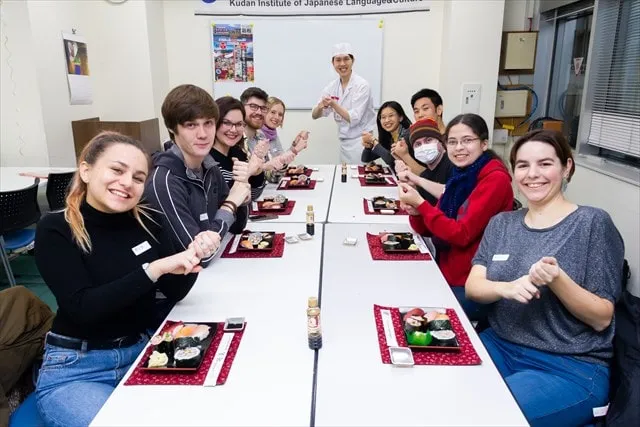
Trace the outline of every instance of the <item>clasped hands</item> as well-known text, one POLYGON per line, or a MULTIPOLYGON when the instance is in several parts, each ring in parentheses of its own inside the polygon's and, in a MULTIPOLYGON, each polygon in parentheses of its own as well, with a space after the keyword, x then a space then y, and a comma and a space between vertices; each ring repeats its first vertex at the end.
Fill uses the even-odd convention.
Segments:
POLYGON ((547 286, 560 276, 561 269, 555 257, 543 257, 531 266, 528 274, 522 276, 512 282, 508 282, 504 288, 499 291, 502 297, 506 299, 511 299, 525 304, 535 298, 540 299, 540 291, 538 287, 547 286))

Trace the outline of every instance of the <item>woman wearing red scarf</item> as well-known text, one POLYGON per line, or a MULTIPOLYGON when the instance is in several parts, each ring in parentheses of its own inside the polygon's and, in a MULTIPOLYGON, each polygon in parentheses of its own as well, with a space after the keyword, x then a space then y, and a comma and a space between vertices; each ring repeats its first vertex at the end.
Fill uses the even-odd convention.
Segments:
POLYGON ((480 116, 473 114, 463 114, 456 117, 448 124, 445 135, 448 156, 454 166, 445 185, 445 190, 435 207, 426 202, 416 189, 405 183, 399 183, 399 199, 406 207, 410 214, 410 223, 413 229, 422 235, 430 235, 437 251, 437 261, 442 272, 464 310, 471 320, 479 320, 481 305, 466 299, 464 285, 471 268, 471 261, 478 247, 489 220, 497 213, 511 210, 513 205, 513 193, 510 174, 504 164, 494 152, 488 149, 488 128, 486 122, 480 116))

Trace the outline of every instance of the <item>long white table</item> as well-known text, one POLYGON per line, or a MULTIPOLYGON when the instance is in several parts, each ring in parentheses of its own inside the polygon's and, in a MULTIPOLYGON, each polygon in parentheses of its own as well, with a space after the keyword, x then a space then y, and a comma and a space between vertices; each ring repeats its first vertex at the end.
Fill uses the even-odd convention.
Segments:
POLYGON ((324 344, 319 353, 315 417, 315 426, 526 426, 527 422, 511 394, 449 288, 434 261, 372 261, 366 239, 366 232, 377 233, 381 231, 409 231, 407 225, 326 224, 325 235, 321 299, 323 338, 324 344), (388 306, 429 306, 454 308, 482 361, 480 366, 417 366, 402 368, 382 364, 373 313, 373 304, 388 306), (342 245, 344 237, 356 237, 359 243, 354 247, 342 245))
POLYGON ((395 224, 408 224, 408 215, 368 215, 364 213, 363 204, 363 198, 371 199, 377 196, 382 196, 394 199, 398 199, 398 190, 397 186, 361 186, 358 178, 353 176, 358 174, 357 169, 353 169, 352 166, 348 166, 346 183, 341 182, 341 166, 338 165, 335 172, 332 199, 328 219, 328 223, 358 223, 395 224))
POLYGON ((277 219, 263 220, 259 222, 271 223, 274 222, 278 223, 282 222, 291 223, 305 223, 307 206, 313 204, 314 211, 315 223, 326 223, 332 191, 333 178, 335 169, 335 165, 307 165, 307 167, 319 169, 313 172, 310 178, 316 180, 319 178, 323 180, 316 182, 316 187, 312 190, 277 190, 277 184, 268 183, 260 199, 266 196, 273 196, 277 194, 282 194, 291 199, 296 201, 293 211, 290 215, 281 215, 277 219))
MULTIPOLYGON (((194 287, 185 299, 176 305, 168 319, 188 321, 224 321, 226 317, 245 316, 247 326, 226 384, 215 387, 191 386, 123 386, 125 380, 119 385, 91 424, 98 426, 309 426, 314 362, 314 352, 308 348, 306 324, 307 297, 318 295, 323 226, 317 223, 313 240, 286 245, 283 258, 251 259, 217 259, 201 273, 194 287)), ((250 224, 251 230, 285 232, 293 235, 304 232, 302 224, 256 224, 250 224)))

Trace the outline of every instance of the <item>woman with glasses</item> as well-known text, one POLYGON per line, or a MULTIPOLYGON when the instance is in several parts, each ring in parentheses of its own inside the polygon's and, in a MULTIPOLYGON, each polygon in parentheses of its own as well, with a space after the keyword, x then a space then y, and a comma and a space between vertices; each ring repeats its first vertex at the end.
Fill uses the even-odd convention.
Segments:
MULTIPOLYGON (((251 200, 257 200, 262 193, 265 185, 265 176, 263 171, 264 163, 264 155, 252 155, 250 160, 240 141, 244 139, 245 119, 245 108, 239 100, 229 96, 219 98, 215 101, 220 113, 216 126, 216 132, 211 154, 217 162, 227 186, 231 187, 236 180, 247 182, 251 185, 251 200)), ((262 148, 256 145, 254 152, 258 151, 262 148)))
MULTIPOLYGON (((528 208, 495 216, 487 226, 466 284, 467 297, 485 304, 492 304, 489 314, 490 327, 479 336, 530 424, 534 426, 580 426, 591 424, 594 408, 605 406, 609 398, 609 365, 613 355, 614 321, 614 307, 622 292, 624 253, 624 243, 609 214, 598 208, 576 205, 565 198, 564 187, 570 181, 575 169, 571 147, 561 133, 548 130, 536 130, 522 137, 514 144, 510 156, 511 167, 519 190, 527 200, 528 208)), ((626 402, 631 405, 634 399, 629 395, 626 402)))
POLYGON ((286 109, 283 101, 275 97, 269 97, 267 103, 267 113, 265 118, 265 122, 261 129, 262 133, 269 142, 269 152, 272 158, 282 155, 286 155, 288 160, 293 154, 294 158, 307 147, 308 131, 301 131, 296 137, 287 151, 284 150, 278 136, 277 128, 282 126, 286 109))
POLYGON ((350 43, 339 43, 334 46, 331 62, 339 77, 325 87, 318 103, 311 112, 313 120, 332 115, 338 125, 341 161, 351 164, 361 164, 362 146, 362 132, 372 133, 375 127, 376 116, 373 105, 373 99, 370 85, 365 79, 353 72, 354 55, 350 43))
POLYGON ((480 320, 484 313, 483 306, 465 298, 464 284, 471 269, 471 261, 477 249, 485 229, 491 218, 498 213, 511 210, 513 205, 513 193, 510 174, 500 158, 488 148, 489 131, 486 123, 480 116, 473 114, 463 114, 454 118, 447 126, 445 137, 447 148, 447 154, 454 166, 445 185, 445 189, 436 206, 429 204, 414 187, 402 181, 399 185, 399 198, 409 209, 411 227, 418 233, 431 236, 437 252, 439 267, 467 315, 473 320, 480 320))

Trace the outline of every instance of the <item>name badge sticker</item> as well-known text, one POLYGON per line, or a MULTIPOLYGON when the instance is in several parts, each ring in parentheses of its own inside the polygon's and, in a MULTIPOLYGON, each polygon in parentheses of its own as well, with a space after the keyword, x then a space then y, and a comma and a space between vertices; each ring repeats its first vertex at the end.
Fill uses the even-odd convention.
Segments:
POLYGON ((205 212, 200 215, 200 221, 208 221, 209 217, 208 219, 208 214, 205 212))
POLYGON ((151 246, 148 241, 145 241, 140 244, 132 248, 133 253, 137 256, 145 252, 151 248, 151 246))
POLYGON ((492 261, 507 261, 509 258, 509 254, 494 254, 492 258, 492 261))

